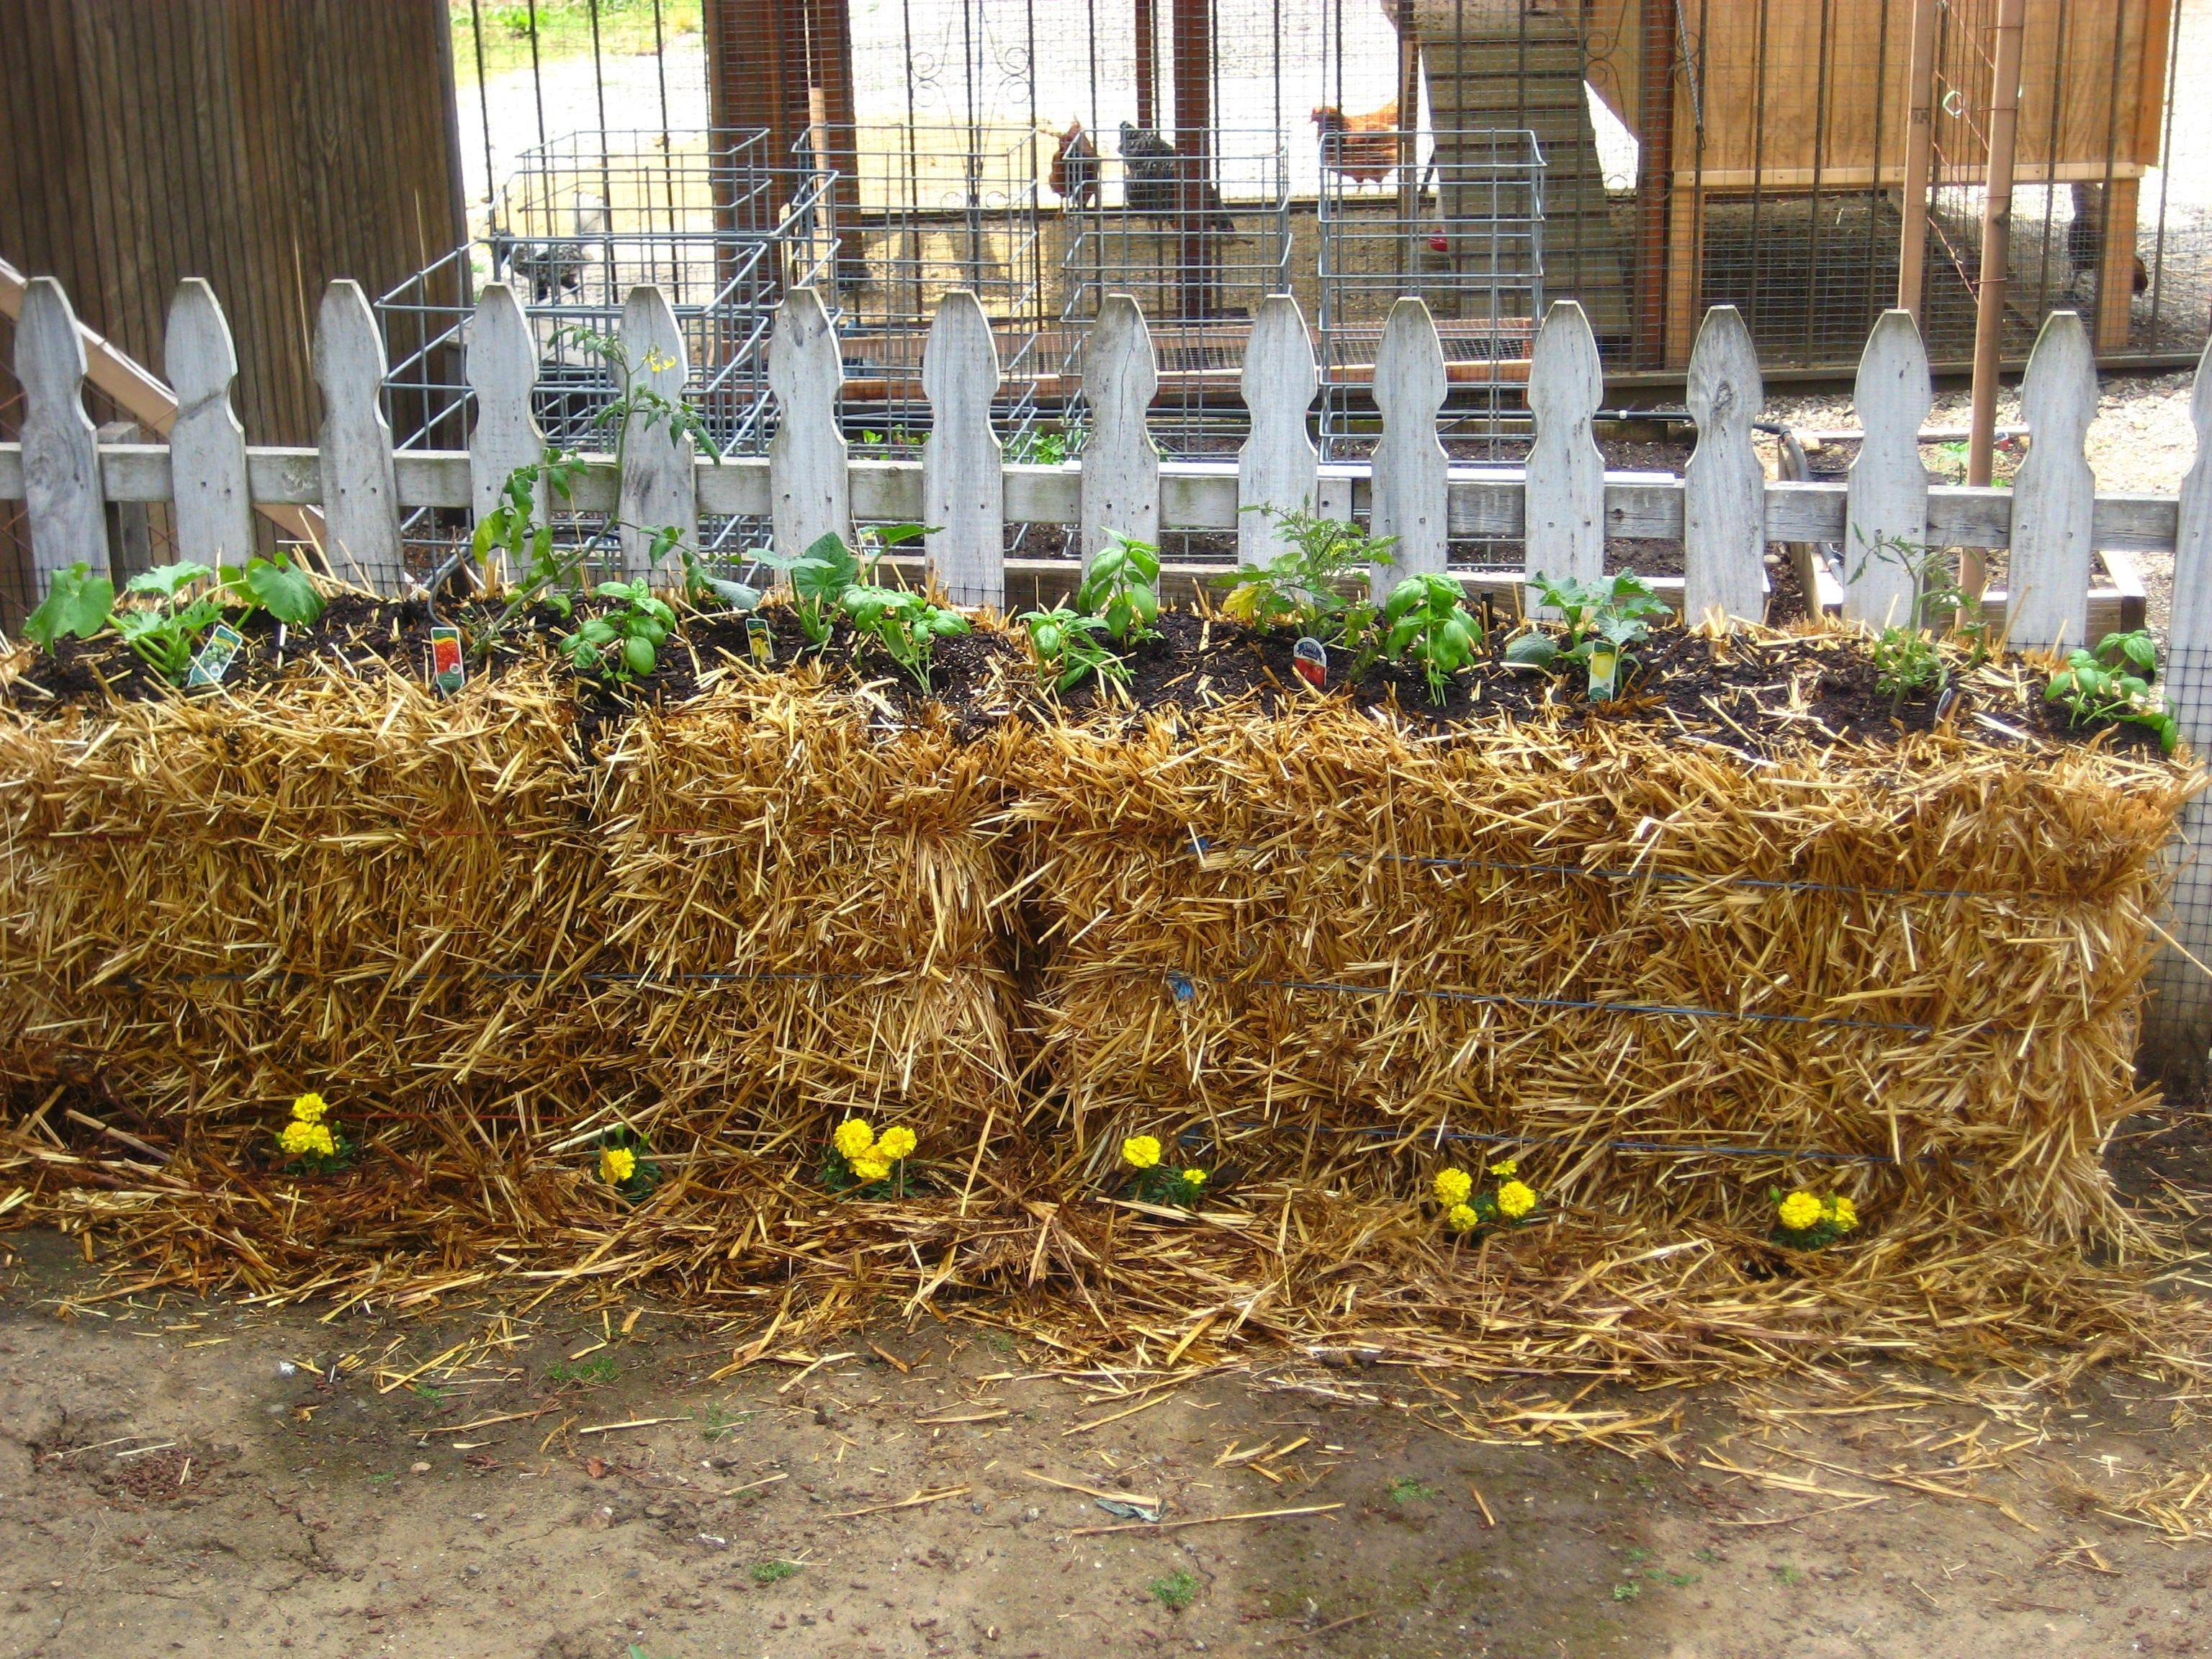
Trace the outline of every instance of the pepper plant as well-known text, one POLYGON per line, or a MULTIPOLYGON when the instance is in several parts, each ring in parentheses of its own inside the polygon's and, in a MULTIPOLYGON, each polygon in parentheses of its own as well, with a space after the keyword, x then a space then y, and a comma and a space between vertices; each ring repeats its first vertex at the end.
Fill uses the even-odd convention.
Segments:
POLYGON ((1534 629, 1507 642, 1505 660, 1518 665, 1554 670, 1587 666, 1600 648, 1610 648, 1626 664, 1633 661, 1630 648, 1648 638, 1648 619, 1669 615, 1671 609, 1648 584, 1632 572, 1621 572, 1605 581, 1586 582, 1574 578, 1553 579, 1540 571, 1533 579, 1544 604, 1560 613, 1565 626, 1565 642, 1534 629))
POLYGON ((1378 611, 1369 597, 1370 568, 1394 564, 1396 537, 1375 538, 1354 524, 1298 511, 1285 513, 1267 507, 1245 508, 1268 516, 1291 544, 1262 565, 1246 567, 1214 580, 1227 590, 1221 609, 1232 618, 1262 628, 1291 627, 1302 635, 1361 652, 1372 635, 1378 611))

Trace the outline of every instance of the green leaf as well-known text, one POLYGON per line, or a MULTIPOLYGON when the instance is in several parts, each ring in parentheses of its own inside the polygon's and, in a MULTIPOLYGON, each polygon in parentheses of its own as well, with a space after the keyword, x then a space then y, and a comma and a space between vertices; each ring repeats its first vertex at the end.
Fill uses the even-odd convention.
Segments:
POLYGON ((53 576, 46 599, 25 619, 24 635, 43 649, 51 650, 56 639, 65 635, 89 639, 106 626, 112 607, 115 590, 108 576, 93 574, 88 565, 80 562, 53 576))
POLYGON ((734 611, 749 612, 757 609, 763 599, 759 591, 746 584, 719 578, 708 577, 703 580, 703 586, 734 611))
POLYGON ((641 636, 633 635, 623 641, 623 654, 628 667, 632 673, 641 676, 649 674, 656 664, 656 650, 653 642, 641 636))
POLYGON ((307 573, 286 560, 273 562, 255 557, 247 562, 242 582, 247 592, 279 621, 298 628, 311 625, 324 613, 325 603, 307 573))
POLYGON ((209 579, 216 574, 208 566, 191 562, 182 562, 143 572, 127 583, 127 591, 133 593, 149 593, 173 599, 183 589, 195 582, 209 579))

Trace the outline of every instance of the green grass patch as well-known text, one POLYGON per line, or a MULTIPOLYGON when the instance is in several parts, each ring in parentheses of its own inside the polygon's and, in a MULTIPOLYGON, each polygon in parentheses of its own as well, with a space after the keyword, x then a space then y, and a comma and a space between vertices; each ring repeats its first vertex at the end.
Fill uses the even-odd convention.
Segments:
MULTIPOLYGON (((526 0, 455 0, 452 9, 455 75, 461 86, 475 85, 479 63, 476 20, 480 21, 483 70, 490 77, 528 69, 532 62, 532 7, 526 0)), ((592 55, 593 43, 591 0, 535 0, 533 18, 539 65, 592 55)), ((603 58, 649 54, 655 49, 655 0, 597 0, 599 52, 603 58)), ((665 47, 697 40, 702 28, 702 0, 659 0, 659 40, 665 47)))
POLYGON ((799 1564, 786 1560, 772 1560, 756 1564, 750 1570, 750 1576, 757 1585, 766 1587, 797 1576, 802 1570, 799 1564))
POLYGON ((1178 1568, 1173 1572, 1152 1581, 1147 1587, 1149 1594, 1171 1611, 1180 1612, 1192 1604, 1200 1586, 1200 1579, 1187 1569, 1178 1568))

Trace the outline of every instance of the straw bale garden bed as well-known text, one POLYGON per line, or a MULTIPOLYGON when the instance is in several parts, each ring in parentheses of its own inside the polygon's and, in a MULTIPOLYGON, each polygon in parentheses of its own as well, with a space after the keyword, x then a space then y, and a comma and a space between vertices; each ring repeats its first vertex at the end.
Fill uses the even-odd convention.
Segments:
POLYGON ((0 1188, 12 1214, 116 1238, 160 1277, 256 1291, 388 1297, 514 1276, 533 1285, 647 1280, 795 1330, 900 1304, 1021 1324, 1075 1352, 1127 1350, 1173 1327, 1195 1352, 1252 1341, 1496 1370, 1697 1371, 1788 1361, 1866 1345, 1945 1357, 2152 1342, 2157 1314, 2125 1265, 2140 1246, 2100 1166, 2109 1133, 2140 1102, 2130 1058, 2168 840, 2197 774, 2164 755, 2139 698, 2080 709, 2045 695, 2051 671, 1955 638, 1925 642, 1936 668, 1900 692, 1893 655, 1842 629, 1626 628, 1619 696, 1594 701, 1571 634, 1472 617, 1437 594, 1379 619, 1279 611, 1271 589, 1154 615, 1141 563, 1054 622, 883 617, 783 594, 750 615, 676 598, 651 651, 624 655, 640 606, 621 594, 558 611, 337 596, 307 622, 239 616, 239 655, 218 686, 182 692, 110 627, 15 657, 0 723, 0 1068, 8 1092, 0 1188), (1301 678, 1296 641, 1371 625, 1374 659, 1339 648, 1323 690, 1301 678), (433 685, 438 626, 472 645, 458 690, 433 685), (603 650, 564 647, 599 617, 603 650))

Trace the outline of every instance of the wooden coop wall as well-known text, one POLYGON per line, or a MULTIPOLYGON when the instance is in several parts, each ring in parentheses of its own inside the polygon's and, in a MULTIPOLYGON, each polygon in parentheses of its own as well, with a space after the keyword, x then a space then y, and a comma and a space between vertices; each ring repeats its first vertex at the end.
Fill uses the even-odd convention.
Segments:
MULTIPOLYGON (((308 360, 316 306, 328 280, 346 275, 376 295, 456 246, 466 237, 447 0, 0 0, 0 255, 27 276, 54 275, 66 286, 82 322, 158 374, 168 303, 180 277, 207 278, 234 321, 240 366, 235 400, 249 436, 258 443, 313 444, 322 410, 308 360)), ((20 616, 28 562, 21 537, 0 522, 0 626, 20 616)), ((0 435, 11 435, 12 382, 0 398, 0 435)), ((0 362, 13 355, 9 329, 0 319, 0 362)))

